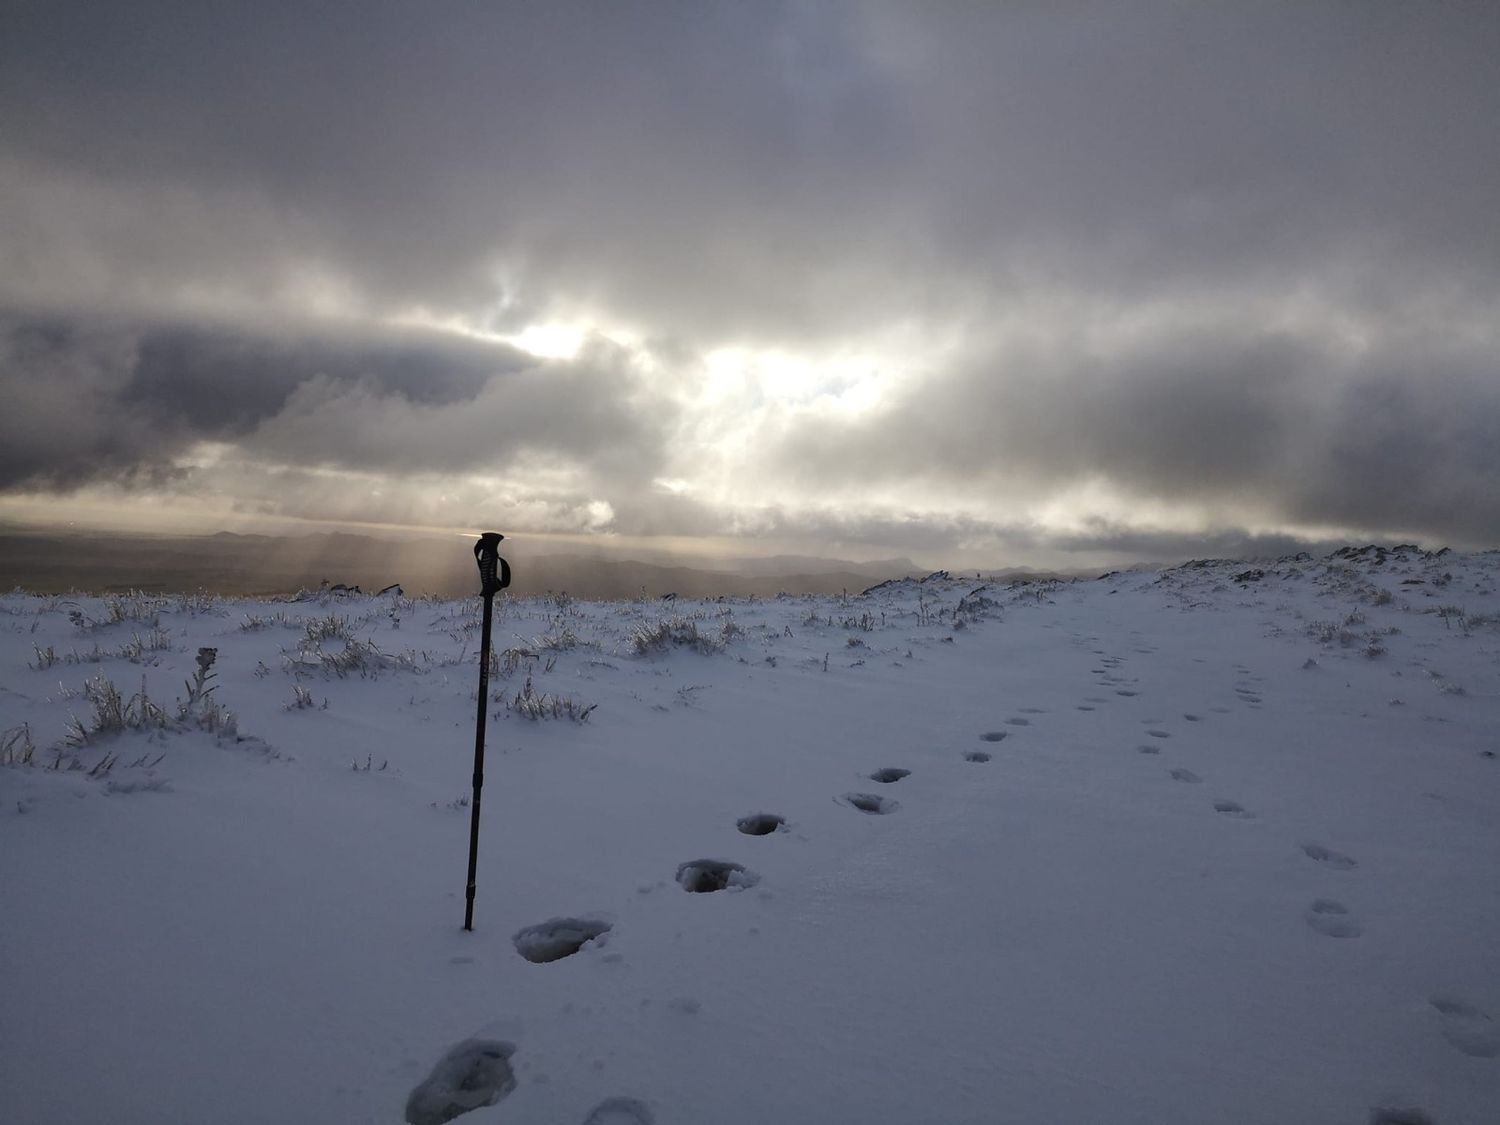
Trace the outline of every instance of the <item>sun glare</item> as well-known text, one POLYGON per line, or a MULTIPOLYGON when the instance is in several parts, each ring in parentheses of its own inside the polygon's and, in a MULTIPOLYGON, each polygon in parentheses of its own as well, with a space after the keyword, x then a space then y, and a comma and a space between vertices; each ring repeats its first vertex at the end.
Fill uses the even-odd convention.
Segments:
POLYGON ((537 357, 553 359, 570 359, 576 357, 590 330, 586 327, 556 323, 529 325, 519 333, 502 337, 506 342, 537 357))
POLYGON ((392 319, 392 324, 433 329, 481 340, 509 345, 536 357, 548 359, 572 359, 578 354, 589 335, 598 330, 591 324, 555 322, 532 324, 515 333, 495 332, 477 328, 461 318, 435 316, 424 310, 413 310, 392 319))

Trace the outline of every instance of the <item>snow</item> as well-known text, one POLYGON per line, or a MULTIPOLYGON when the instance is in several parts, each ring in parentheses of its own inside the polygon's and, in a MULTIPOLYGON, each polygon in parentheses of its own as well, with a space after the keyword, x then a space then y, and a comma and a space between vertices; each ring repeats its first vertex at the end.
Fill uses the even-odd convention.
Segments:
POLYGON ((447 1112, 439 1086, 477 1104, 462 1122, 748 1122, 1475 1123, 1500 1122, 1500 554, 1435 555, 1407 549, 1116 574, 1096 581, 994 585, 948 576, 886 584, 865 596, 622 603, 498 599, 474 933, 463 922, 480 603, 355 596, 295 600, 0 596, 0 1120, 32 1123, 393 1122, 447 1112), (100 674, 118 690, 127 730, 97 735, 85 684, 100 674), (206 647, 217 651, 195 703, 188 699, 206 647), (474 1077, 486 1058, 506 1073, 474 1077))

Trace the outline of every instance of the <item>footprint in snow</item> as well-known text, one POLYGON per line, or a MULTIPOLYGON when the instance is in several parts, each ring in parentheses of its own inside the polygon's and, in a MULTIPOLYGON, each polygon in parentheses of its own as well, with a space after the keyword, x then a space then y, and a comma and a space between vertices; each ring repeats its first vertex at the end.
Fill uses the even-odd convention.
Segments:
POLYGON ((1141 744, 1136 748, 1138 753, 1149 755, 1156 755, 1160 753, 1160 747, 1152 744, 1141 744))
POLYGON ((677 869, 676 880, 683 889, 691 893, 710 893, 723 890, 742 890, 755 885, 759 880, 759 876, 736 863, 711 859, 702 859, 682 864, 677 869))
POLYGON ((1133 697, 1138 695, 1137 691, 1125 689, 1120 689, 1115 692, 1116 696, 1129 697, 1133 697))
POLYGON ((981 739, 987 742, 999 742, 1003 740, 1007 737, 1007 732, 999 731, 989 731, 980 735, 981 739))
POLYGON ((595 919, 582 919, 561 917, 522 929, 514 935, 513 942, 518 953, 529 962, 540 964, 553 962, 574 955, 591 942, 602 946, 601 938, 612 930, 611 924, 595 919))
POLYGON ((1030 715, 1045 714, 1047 710, 1034 707, 1024 707, 1018 709, 1020 713, 1030 715))
POLYGON ((1456 998, 1442 996, 1431 998, 1430 1003, 1442 1018, 1442 1034, 1449 1043, 1464 1054, 1482 1058, 1493 1058, 1500 1054, 1500 1028, 1487 1013, 1456 998))
POLYGON ((982 751, 969 751, 964 754, 964 759, 969 762, 976 763, 986 763, 990 761, 992 757, 989 753, 982 751))
POLYGON ((1165 739, 1171 737, 1171 733, 1167 731, 1159 729, 1149 729, 1145 732, 1150 736, 1156 738, 1165 739))
POLYGON ((1304 915, 1305 920, 1310 927, 1323 935, 1336 938, 1352 938, 1360 936, 1363 932, 1362 927, 1352 916, 1347 907, 1335 900, 1321 898, 1314 901, 1308 908, 1304 915))
POLYGON ((1183 717, 1185 721, 1193 722, 1197 722, 1201 721, 1201 717, 1195 714, 1189 713, 1184 713, 1183 717))
POLYGON ((1192 771, 1187 769, 1178 768, 1170 770, 1170 776, 1175 780, 1188 783, 1200 783, 1203 779, 1198 775, 1192 771))
POLYGON ((1031 720, 1023 717, 1013 717, 1006 720, 1006 724, 1011 726, 1024 727, 1031 725, 1031 720))
POLYGON ((653 1125, 654 1118, 645 1104, 636 1099, 624 1097, 611 1097, 596 1105, 584 1120, 583 1125, 653 1125))
POLYGON ((473 1110, 495 1105, 515 1089, 516 1079, 508 1060, 515 1051, 515 1045, 506 1041, 482 1039, 467 1039, 453 1046, 443 1055, 427 1078, 410 1092, 405 1109, 405 1121, 410 1125, 440 1125, 473 1110))
POLYGON ((1075 710, 1086 712, 1091 712, 1095 710, 1094 706, 1086 704, 1075 705, 1075 710))
POLYGON ((867 775, 869 779, 879 783, 888 784, 896 782, 910 776, 911 770, 899 768, 881 768, 867 775))
POLYGON ((1302 850, 1307 857, 1327 867, 1340 870, 1354 869, 1358 863, 1354 858, 1334 850, 1315 843, 1307 843, 1302 845, 1302 850))
POLYGON ((785 824, 784 818, 776 814, 761 812, 741 818, 735 823, 739 832, 748 835, 759 836, 768 835, 782 829, 785 824))
POLYGON ((849 793, 837 798, 840 802, 866 814, 877 815, 885 815, 895 812, 900 807, 898 802, 875 794, 849 793))
POLYGON ((1253 814, 1248 811, 1240 804, 1231 800, 1217 800, 1212 803, 1215 811, 1228 816, 1244 819, 1253 818, 1253 814))

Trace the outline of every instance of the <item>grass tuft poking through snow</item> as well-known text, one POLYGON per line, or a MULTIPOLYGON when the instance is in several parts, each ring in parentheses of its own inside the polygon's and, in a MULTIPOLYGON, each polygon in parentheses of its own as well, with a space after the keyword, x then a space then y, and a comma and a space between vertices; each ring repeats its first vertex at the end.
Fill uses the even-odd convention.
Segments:
POLYGON ((532 677, 528 675, 523 687, 505 700, 507 712, 529 720, 565 719, 580 723, 587 721, 598 704, 584 704, 574 698, 546 692, 538 692, 534 690, 532 677))
POLYGON ((633 632, 631 642, 634 653, 639 656, 648 656, 665 652, 675 647, 683 647, 707 656, 722 652, 733 633, 722 626, 717 637, 710 631, 699 630, 699 619, 693 617, 675 616, 661 619, 652 625, 639 624, 633 632))

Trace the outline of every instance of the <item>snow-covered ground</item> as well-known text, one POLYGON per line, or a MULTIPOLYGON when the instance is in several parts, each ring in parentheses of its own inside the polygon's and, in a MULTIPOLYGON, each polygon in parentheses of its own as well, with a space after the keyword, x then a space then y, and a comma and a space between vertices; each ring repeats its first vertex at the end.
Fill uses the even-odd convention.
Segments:
POLYGON ((463 1122, 849 1123, 1483 1123, 1500 1118, 1500 557, 1404 550, 1257 564, 1218 562, 1082 582, 993 586, 940 576, 845 598, 607 603, 498 599, 475 932, 462 932, 480 603, 357 597, 275 602, 197 599, 0 597, 0 1093, 0 1120, 19 1123, 401 1122, 412 1092, 462 1040, 495 1040, 487 1066, 514 1074, 514 1092, 463 1122))

